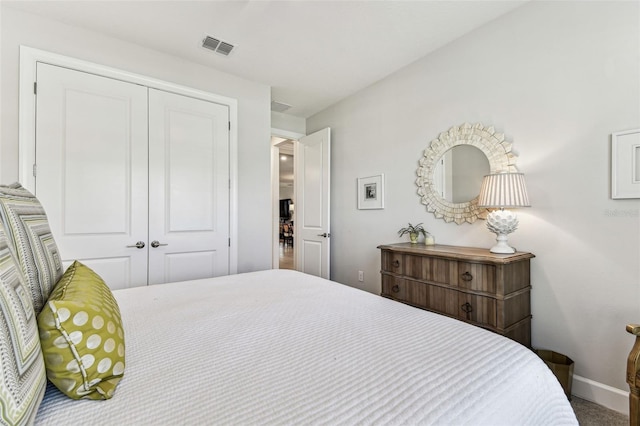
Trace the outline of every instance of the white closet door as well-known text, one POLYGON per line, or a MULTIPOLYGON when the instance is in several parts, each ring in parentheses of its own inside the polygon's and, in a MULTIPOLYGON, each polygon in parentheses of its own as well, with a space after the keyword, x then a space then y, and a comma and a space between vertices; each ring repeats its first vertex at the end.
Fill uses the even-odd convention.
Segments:
POLYGON ((149 88, 149 280, 150 284, 227 275, 229 271, 229 115, 227 106, 149 88))
POLYGON ((130 247, 139 241, 147 243, 147 181, 148 177, 147 164, 147 88, 137 85, 55 66, 37 63, 36 132, 36 195, 46 209, 51 228, 66 266, 75 259, 80 260, 96 271, 114 289, 147 284, 147 250, 130 247))

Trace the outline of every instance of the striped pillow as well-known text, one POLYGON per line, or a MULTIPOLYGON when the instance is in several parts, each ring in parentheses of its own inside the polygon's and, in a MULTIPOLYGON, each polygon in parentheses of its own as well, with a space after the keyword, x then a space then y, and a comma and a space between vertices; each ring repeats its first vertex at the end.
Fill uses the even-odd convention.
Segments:
POLYGON ((20 266, 31 294, 34 311, 38 314, 47 300, 53 288, 62 275, 63 269, 58 249, 50 229, 44 209, 36 197, 18 183, 14 183, 8 186, 0 185, 0 218, 5 228, 9 243, 20 266))
POLYGON ((32 424, 45 392, 46 382, 45 366, 41 349, 36 318, 26 286, 8 243, 4 229, 0 223, 0 424, 32 424))

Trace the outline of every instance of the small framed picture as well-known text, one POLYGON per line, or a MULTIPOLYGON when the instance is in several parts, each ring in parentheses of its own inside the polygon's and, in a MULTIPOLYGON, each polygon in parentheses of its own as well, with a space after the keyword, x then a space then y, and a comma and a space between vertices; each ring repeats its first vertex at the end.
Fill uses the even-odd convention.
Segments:
POLYGON ((621 132, 613 133, 611 143, 611 198, 617 199, 640 198, 640 129, 635 129, 621 132))
POLYGON ((366 177, 357 179, 358 193, 358 209, 384 209, 384 174, 380 174, 374 176, 366 177))

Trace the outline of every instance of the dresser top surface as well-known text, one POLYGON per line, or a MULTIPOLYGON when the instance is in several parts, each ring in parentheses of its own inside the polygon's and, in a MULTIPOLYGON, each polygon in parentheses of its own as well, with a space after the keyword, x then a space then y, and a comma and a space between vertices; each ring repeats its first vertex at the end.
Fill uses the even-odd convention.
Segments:
POLYGON ((499 254, 491 253, 489 249, 472 247, 467 247, 443 245, 434 245, 428 246, 423 244, 401 243, 395 243, 393 244, 385 244, 378 246, 379 249, 392 251, 401 253, 412 254, 427 256, 453 258, 460 260, 483 262, 500 263, 506 264, 536 257, 532 254, 527 252, 517 252, 513 254, 499 254))

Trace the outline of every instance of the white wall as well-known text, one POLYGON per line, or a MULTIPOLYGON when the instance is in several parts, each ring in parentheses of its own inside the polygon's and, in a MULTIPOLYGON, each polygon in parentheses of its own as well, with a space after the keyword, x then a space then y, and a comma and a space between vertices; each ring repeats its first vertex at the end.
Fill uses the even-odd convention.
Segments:
POLYGON ((238 210, 239 233, 238 238, 238 272, 271 268, 271 206, 269 181, 270 177, 270 90, 268 86, 247 81, 186 60, 141 47, 133 43, 104 36, 97 33, 66 25, 41 17, 13 10, 0 3, 1 20, 0 113, 0 182, 8 183, 18 180, 18 109, 19 45, 24 45, 144 75, 237 99, 238 103, 238 210))
POLYGON ((625 394, 607 386, 626 391, 625 363, 633 338, 623 330, 627 323, 640 321, 640 200, 612 200, 609 196, 610 168, 610 133, 640 127, 639 3, 635 2, 531 2, 483 27, 307 120, 308 133, 328 126, 332 127, 332 279, 376 293, 380 291, 380 258, 376 245, 400 241, 395 232, 408 222, 423 222, 439 243, 484 247, 493 246, 495 235, 488 232, 483 221, 459 226, 438 220, 419 203, 415 181, 418 161, 429 141, 452 126, 466 122, 493 125, 514 143, 520 171, 525 172, 532 208, 519 210, 520 227, 509 239, 519 250, 533 252, 532 269, 533 346, 562 352, 575 360, 575 393, 625 411, 625 394), (386 184, 385 210, 358 210, 356 206, 356 178, 385 172, 386 184), (364 284, 357 281, 357 270, 366 271, 364 284), (600 391, 612 397, 613 402, 604 401, 600 391))
POLYGON ((293 116, 288 114, 275 112, 271 112, 271 127, 275 129, 282 130, 289 132, 297 133, 302 134, 306 134, 306 121, 304 118, 293 116))

